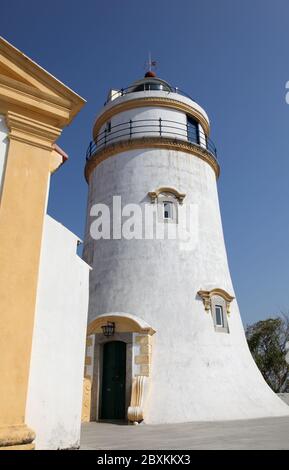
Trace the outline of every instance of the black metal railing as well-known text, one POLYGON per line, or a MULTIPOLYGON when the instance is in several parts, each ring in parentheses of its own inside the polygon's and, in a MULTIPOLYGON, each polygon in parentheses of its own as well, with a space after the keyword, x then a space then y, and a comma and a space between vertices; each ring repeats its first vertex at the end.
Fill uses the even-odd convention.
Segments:
POLYGON ((110 102, 117 98, 128 94, 133 93, 148 91, 154 91, 170 93, 176 93, 188 98, 193 101, 195 100, 190 96, 190 95, 176 87, 171 87, 173 86, 168 87, 164 86, 162 87, 160 86, 162 85, 149 83, 145 84, 145 83, 140 86, 144 88, 141 88, 137 86, 136 85, 125 88, 121 88, 120 90, 117 90, 110 94, 104 104, 104 106, 110 102))
POLYGON ((98 134, 97 138, 91 141, 86 152, 86 160, 88 160, 105 147, 118 141, 122 140, 146 137, 155 137, 172 138, 192 143, 206 149, 217 161, 217 150, 212 140, 205 136, 204 132, 200 132, 198 128, 192 128, 189 124, 158 118, 160 119, 146 119, 132 120, 115 125, 105 129, 98 134))

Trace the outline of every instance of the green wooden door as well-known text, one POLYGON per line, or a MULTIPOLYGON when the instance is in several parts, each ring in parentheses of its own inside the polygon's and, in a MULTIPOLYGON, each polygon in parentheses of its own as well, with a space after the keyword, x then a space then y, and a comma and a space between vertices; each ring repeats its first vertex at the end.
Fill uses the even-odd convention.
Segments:
POLYGON ((125 410, 125 389, 126 367, 126 343, 119 341, 113 341, 104 344, 103 349, 102 390, 101 410, 100 417, 102 419, 125 419, 126 415, 125 410))

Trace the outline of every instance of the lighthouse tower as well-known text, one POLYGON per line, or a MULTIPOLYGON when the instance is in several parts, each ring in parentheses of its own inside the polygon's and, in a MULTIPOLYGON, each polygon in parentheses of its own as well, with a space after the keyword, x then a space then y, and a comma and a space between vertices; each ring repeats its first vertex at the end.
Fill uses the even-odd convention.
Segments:
POLYGON ((190 97, 149 71, 142 80, 136 81, 128 89, 111 90, 104 106, 96 118, 93 130, 93 140, 88 148, 85 174, 89 189, 84 257, 91 266, 89 316, 85 374, 84 420, 127 419, 131 422, 164 423, 252 418, 288 415, 289 409, 273 392, 264 381, 249 352, 229 271, 219 206, 217 184, 220 170, 215 147, 209 137, 210 125, 206 112, 190 97))

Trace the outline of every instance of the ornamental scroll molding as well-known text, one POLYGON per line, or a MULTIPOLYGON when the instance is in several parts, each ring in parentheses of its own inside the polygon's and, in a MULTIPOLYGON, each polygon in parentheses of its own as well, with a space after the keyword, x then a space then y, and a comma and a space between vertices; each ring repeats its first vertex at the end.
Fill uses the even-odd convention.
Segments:
POLYGON ((232 301, 235 297, 231 296, 228 292, 223 289, 219 288, 215 288, 209 291, 205 290, 202 290, 198 291, 198 295, 202 298, 206 312, 210 311, 212 306, 212 298, 215 296, 219 296, 225 300, 226 304, 226 310, 228 315, 230 315, 230 305, 232 301))
POLYGON ((161 187, 152 192, 149 192, 148 195, 150 196, 152 204, 156 202, 159 195, 163 194, 163 193, 172 195, 178 200, 180 204, 182 204, 184 199, 187 196, 185 195, 187 194, 178 192, 176 189, 169 187, 161 187))
POLYGON ((152 336, 148 334, 145 335, 139 334, 134 336, 134 347, 136 351, 134 358, 134 376, 132 386, 130 406, 128 408, 128 420, 135 424, 145 420, 145 408, 148 398, 150 387, 150 383, 152 359, 152 336))
POLYGON ((131 402, 128 411, 128 420, 134 423, 138 423, 144 420, 144 411, 146 399, 148 394, 149 384, 149 378, 146 376, 137 376, 133 379, 132 388, 131 402))

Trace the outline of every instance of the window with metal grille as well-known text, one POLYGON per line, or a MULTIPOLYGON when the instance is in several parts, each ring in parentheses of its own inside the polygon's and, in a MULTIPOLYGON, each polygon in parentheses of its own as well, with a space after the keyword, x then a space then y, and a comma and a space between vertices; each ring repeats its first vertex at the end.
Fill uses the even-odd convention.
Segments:
POLYGON ((187 135, 188 141, 199 144, 200 139, 199 138, 199 130, 198 123, 195 119, 190 116, 187 116, 187 135))

